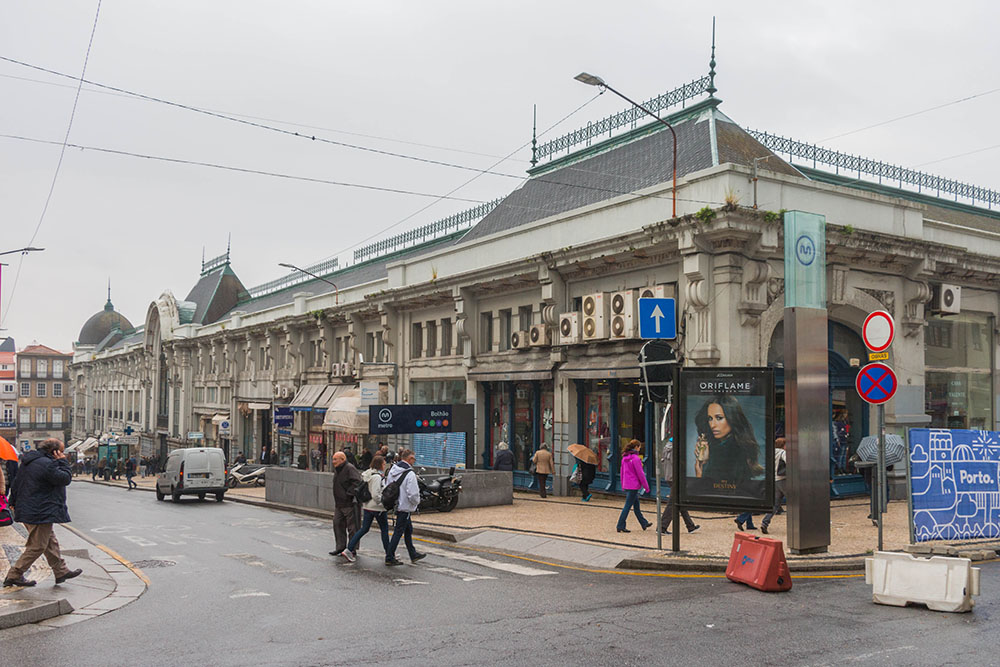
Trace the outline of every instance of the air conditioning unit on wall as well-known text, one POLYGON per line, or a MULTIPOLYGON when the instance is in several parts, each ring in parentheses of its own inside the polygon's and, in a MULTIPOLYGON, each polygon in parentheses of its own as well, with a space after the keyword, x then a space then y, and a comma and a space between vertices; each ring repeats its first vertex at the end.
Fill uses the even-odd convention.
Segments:
POLYGON ((528 332, 524 331, 515 331, 511 333, 510 342, 511 349, 526 349, 529 345, 529 339, 528 332))
POLYGON ((582 336, 585 341, 608 339, 608 300, 606 291, 583 296, 582 303, 583 318, 582 329, 582 336))
POLYGON ((961 312, 961 287, 956 285, 942 284, 937 287, 934 295, 933 304, 933 309, 941 313, 952 314, 956 314, 961 312))
POLYGON ((637 334, 636 290, 625 290, 612 294, 610 309, 611 310, 610 333, 612 338, 635 338, 637 334))
POLYGON ((573 344, 581 342, 580 319, 580 314, 576 312, 560 314, 559 337, 560 345, 573 344))
POLYGON ((668 294, 667 286, 663 284, 658 285, 649 286, 638 289, 638 298, 666 298, 673 295, 668 294))
POLYGON ((542 324, 537 324, 532 326, 529 332, 529 344, 532 346, 551 346, 552 342, 552 330, 548 325, 542 324))
POLYGON ((281 394, 281 390, 282 388, 280 385, 276 384, 273 387, 273 397, 276 398, 280 398, 281 394))

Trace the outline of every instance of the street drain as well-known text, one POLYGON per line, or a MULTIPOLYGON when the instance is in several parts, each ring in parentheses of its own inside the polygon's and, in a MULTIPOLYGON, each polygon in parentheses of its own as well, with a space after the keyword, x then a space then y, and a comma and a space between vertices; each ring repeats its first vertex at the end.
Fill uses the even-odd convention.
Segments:
POLYGON ((135 561, 131 564, 138 568, 143 569, 162 567, 168 567, 176 565, 176 561, 152 559, 153 560, 145 560, 135 561))

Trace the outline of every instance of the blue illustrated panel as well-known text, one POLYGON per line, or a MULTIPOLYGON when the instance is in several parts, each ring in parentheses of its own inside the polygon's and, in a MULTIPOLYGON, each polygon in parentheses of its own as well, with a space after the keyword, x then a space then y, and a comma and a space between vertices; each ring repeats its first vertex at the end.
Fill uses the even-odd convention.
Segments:
POLYGON ((418 433, 412 435, 412 446, 418 465, 427 466, 449 467, 466 463, 466 445, 464 432, 453 432, 451 433, 418 433))
POLYGON ((914 529, 915 541, 1000 537, 1000 433, 994 431, 950 429, 909 429, 909 443, 914 529))

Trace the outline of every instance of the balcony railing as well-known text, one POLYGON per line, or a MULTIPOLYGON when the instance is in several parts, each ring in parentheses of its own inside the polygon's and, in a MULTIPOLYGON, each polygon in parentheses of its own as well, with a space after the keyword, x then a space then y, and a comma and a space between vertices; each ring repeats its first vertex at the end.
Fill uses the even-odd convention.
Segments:
POLYGON ((44 430, 57 430, 65 428, 69 426, 69 423, 64 421, 57 422, 19 422, 18 427, 19 431, 44 430))

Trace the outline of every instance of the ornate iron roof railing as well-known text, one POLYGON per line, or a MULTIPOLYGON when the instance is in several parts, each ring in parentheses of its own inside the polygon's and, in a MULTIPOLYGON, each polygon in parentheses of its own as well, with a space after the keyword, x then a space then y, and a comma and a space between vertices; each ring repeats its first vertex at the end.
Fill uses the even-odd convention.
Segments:
MULTIPOLYGON (((632 129, 636 127, 640 119, 646 119, 645 112, 633 107, 596 122, 589 123, 585 127, 542 144, 533 151, 533 164, 539 160, 550 157, 559 152, 581 144, 589 145, 596 138, 612 135, 613 131, 628 126, 632 129)), ((683 104, 688 100, 709 91, 712 84, 712 75, 707 75, 687 84, 644 102, 644 106, 654 113, 658 113, 663 110, 678 104, 683 104)))
POLYGON ((215 258, 203 262, 202 269, 202 274, 207 273, 219 267, 229 263, 229 250, 226 253, 215 258))
MULTIPOLYGON (((370 244, 354 251, 354 262, 358 263, 396 251, 416 242, 424 242, 459 230, 465 226, 469 226, 491 212, 500 203, 502 197, 423 226, 370 244)), ((314 280, 312 277, 298 271, 294 271, 286 276, 247 289, 250 296, 255 298, 278 291, 294 285, 314 280)), ((339 270, 339 258, 335 258, 304 268, 310 273, 320 276, 324 276, 339 270)))
POLYGON ((938 198, 943 193, 953 195, 956 201, 961 197, 977 202, 984 202, 989 209, 994 205, 1000 205, 1000 192, 904 167, 844 153, 760 131, 746 130, 749 134, 770 150, 779 153, 787 154, 791 158, 799 158, 812 161, 814 169, 818 164, 834 167, 838 175, 841 169, 849 173, 856 173, 860 181, 862 175, 877 177, 880 184, 883 179, 903 185, 916 186, 918 193, 925 190, 936 191, 938 198))
POLYGON ((500 203, 501 197, 440 220, 364 246, 354 251, 354 262, 359 262, 392 252, 418 241, 422 242, 460 229, 464 226, 468 226, 490 213, 500 203))
MULTIPOLYGON (((294 270, 286 276, 256 286, 247 290, 250 296, 255 298, 267 294, 272 293, 293 285, 314 280, 310 275, 294 270)), ((313 274, 320 276, 334 272, 339 269, 339 258, 334 258, 305 268, 305 270, 313 274)))

